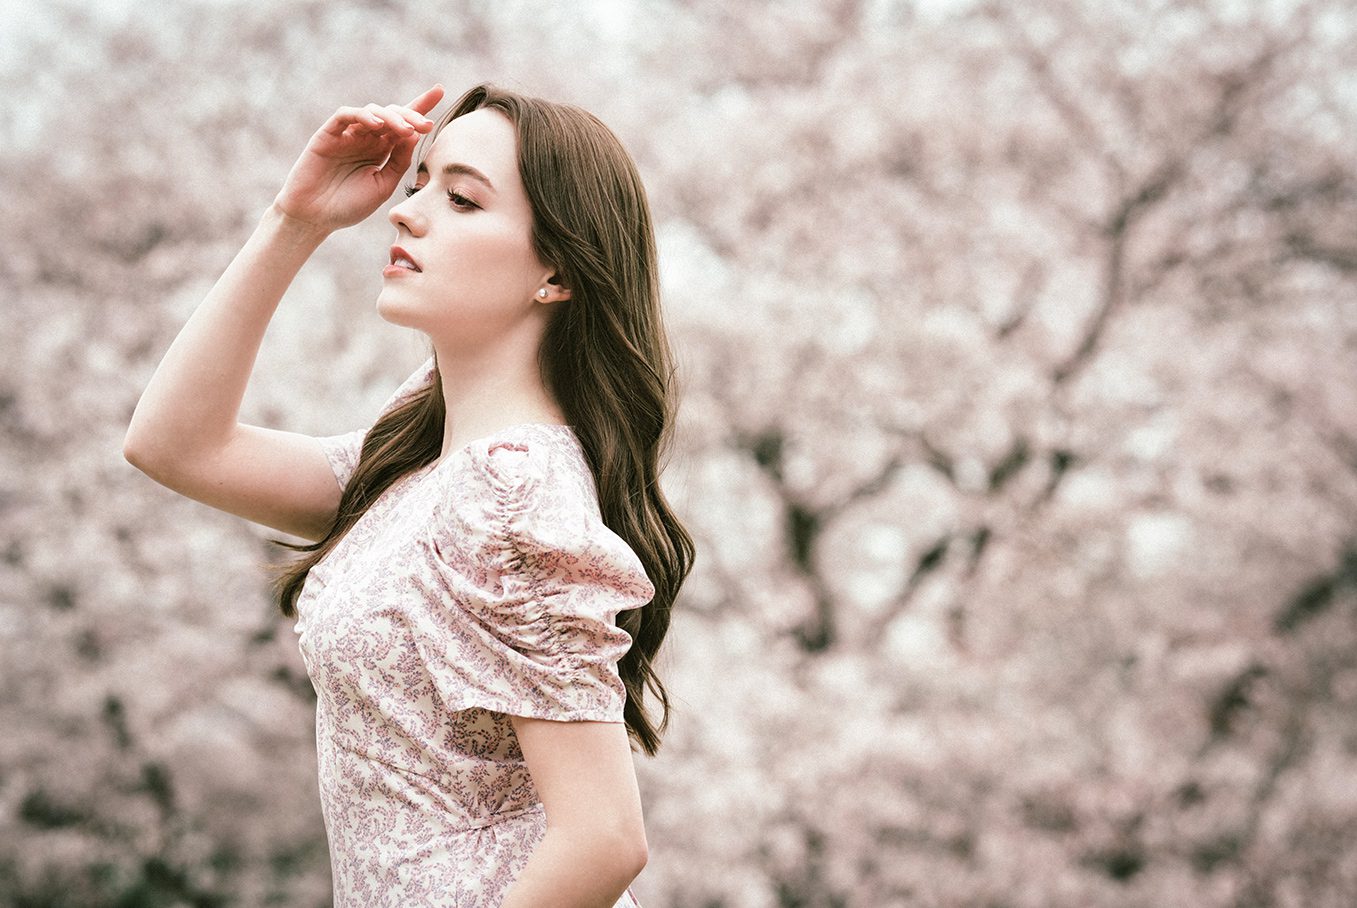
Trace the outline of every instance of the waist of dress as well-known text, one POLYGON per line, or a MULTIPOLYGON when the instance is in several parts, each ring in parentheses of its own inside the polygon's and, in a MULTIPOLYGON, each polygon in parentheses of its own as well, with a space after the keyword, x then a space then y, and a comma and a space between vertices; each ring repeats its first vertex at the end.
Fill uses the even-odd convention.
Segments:
POLYGON ((511 790, 522 794, 522 786, 505 784, 509 779, 493 780, 493 774, 479 783, 490 788, 475 800, 477 808, 488 808, 500 791, 505 795, 496 809, 483 812, 457 796, 467 794, 463 786, 453 784, 457 773, 447 773, 434 776, 407 766, 400 766, 376 754, 357 749, 340 741, 332 741, 334 758, 342 762, 323 765, 321 783, 322 793, 350 804, 374 797, 403 804, 408 813, 422 816, 422 822, 434 822, 442 832, 453 833, 480 829, 534 813, 544 813, 545 808, 540 800, 526 802, 506 795, 511 790))
POLYGON ((544 813, 544 805, 540 802, 534 802, 527 805, 508 809, 494 813, 474 818, 459 818, 459 824, 448 824, 448 831, 454 833, 471 831, 493 826, 529 814, 544 813))

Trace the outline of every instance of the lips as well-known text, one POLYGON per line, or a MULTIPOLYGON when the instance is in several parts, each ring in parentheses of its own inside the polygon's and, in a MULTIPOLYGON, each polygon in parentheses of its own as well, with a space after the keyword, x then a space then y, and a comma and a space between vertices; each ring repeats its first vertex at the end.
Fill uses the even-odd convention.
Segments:
POLYGON ((416 272, 422 271, 418 264, 408 252, 398 245, 392 245, 390 252, 390 264, 406 267, 416 272))

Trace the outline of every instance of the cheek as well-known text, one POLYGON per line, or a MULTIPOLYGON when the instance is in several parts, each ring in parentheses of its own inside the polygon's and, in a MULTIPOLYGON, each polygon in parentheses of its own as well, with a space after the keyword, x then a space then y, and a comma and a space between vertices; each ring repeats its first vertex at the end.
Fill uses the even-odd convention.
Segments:
POLYGON ((519 225, 500 222, 490 222, 460 232, 454 243, 447 248, 446 259, 459 285, 468 279, 494 287, 505 293, 517 293, 520 284, 534 279, 535 254, 532 249, 531 239, 519 225))

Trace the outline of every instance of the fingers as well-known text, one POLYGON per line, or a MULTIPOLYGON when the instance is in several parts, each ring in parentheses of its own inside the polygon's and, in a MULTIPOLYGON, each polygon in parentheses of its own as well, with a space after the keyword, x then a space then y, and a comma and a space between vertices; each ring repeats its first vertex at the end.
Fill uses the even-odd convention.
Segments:
POLYGON ((403 117, 418 130, 423 131, 428 131, 420 127, 432 128, 432 121, 424 116, 422 112, 414 110, 408 107, 399 105, 392 104, 387 106, 387 109, 393 111, 403 117))
POLYGON ((346 106, 340 106, 322 126, 323 131, 334 136, 341 136, 349 125, 356 123, 372 128, 372 124, 361 108, 346 106))
POLYGON ((411 109, 423 114, 433 109, 444 95, 444 87, 439 83, 435 83, 435 85, 411 101, 407 106, 411 109))
POLYGON ((400 135, 407 136, 417 132, 429 132, 433 127, 432 121, 415 111, 400 105, 392 104, 381 106, 375 103, 370 103, 363 108, 363 121, 376 130, 388 128, 400 135))
POLYGON ((322 127, 326 132, 336 136, 342 135, 348 126, 356 124, 372 132, 381 132, 388 129, 400 136, 405 137, 433 130, 433 121, 424 116, 425 112, 432 109, 442 97, 443 89, 441 85, 436 85, 412 101, 411 107, 396 104, 380 105, 372 102, 363 107, 341 106, 322 127))
POLYGON ((411 134, 414 130, 405 120, 382 115, 381 109, 373 110, 376 106, 371 104, 363 108, 348 106, 339 107, 321 129, 334 136, 341 136, 350 125, 356 125, 375 132, 391 128, 399 131, 402 127, 405 134, 411 134))
POLYGON ((388 161, 382 169, 384 175, 389 175, 394 179, 398 178, 406 172, 413 158, 414 149, 417 143, 410 140, 400 140, 392 147, 388 161))

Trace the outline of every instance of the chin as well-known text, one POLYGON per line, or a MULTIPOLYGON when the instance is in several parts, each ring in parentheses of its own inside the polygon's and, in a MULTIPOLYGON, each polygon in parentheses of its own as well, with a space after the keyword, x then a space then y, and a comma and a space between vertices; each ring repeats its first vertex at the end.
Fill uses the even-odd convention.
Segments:
POLYGON ((382 296, 378 300, 376 305, 377 313, 384 321, 401 327, 420 328, 422 321, 417 313, 409 307, 389 300, 382 296))

